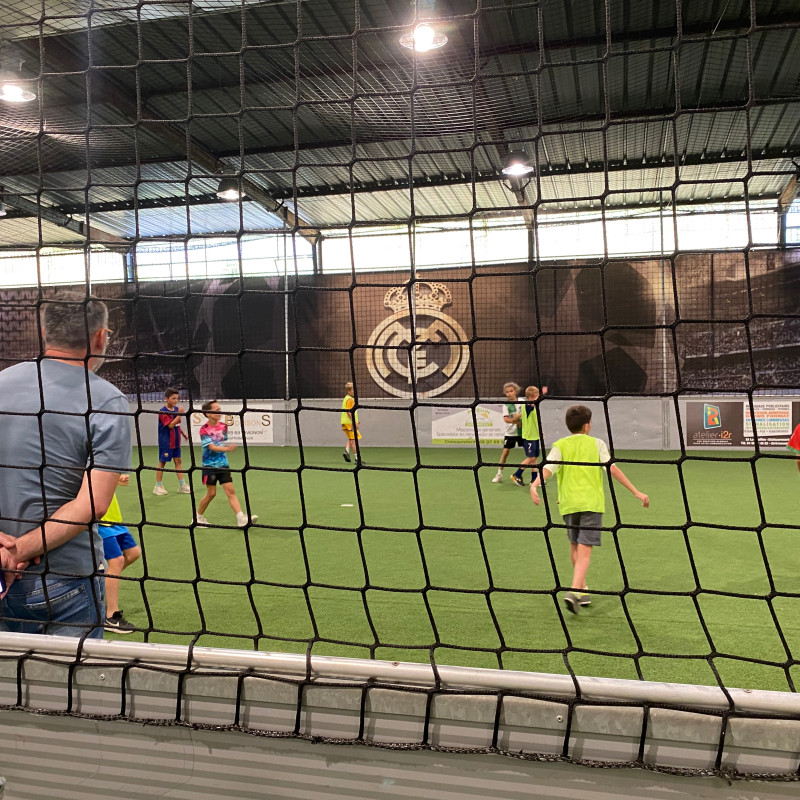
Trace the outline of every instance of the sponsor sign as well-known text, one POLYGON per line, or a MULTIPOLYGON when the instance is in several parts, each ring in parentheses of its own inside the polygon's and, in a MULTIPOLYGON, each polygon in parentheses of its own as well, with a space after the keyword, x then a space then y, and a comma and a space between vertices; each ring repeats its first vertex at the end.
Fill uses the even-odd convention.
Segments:
POLYGON ((506 424, 503 420, 503 405, 480 405, 474 409, 474 418, 472 408, 454 407, 433 407, 432 412, 432 444, 437 445, 460 444, 468 444, 476 442, 476 434, 482 445, 502 445, 506 424))
POLYGON ((754 447, 756 436, 760 447, 783 447, 800 419, 800 403, 789 400, 754 400, 752 411, 748 399, 711 401, 690 401, 686 402, 686 428, 687 444, 691 446, 736 447, 754 447))
MULTIPOLYGON (((785 445, 793 430, 792 419, 792 401, 771 401, 753 400, 753 411, 755 415, 755 432, 761 446, 780 446, 785 445)), ((743 404, 743 429, 745 443, 753 444, 753 422, 750 405, 746 400, 743 404)))
MULTIPOLYGON (((228 442, 242 444, 245 438, 248 446, 273 444, 273 420, 271 412, 271 405, 264 405, 257 411, 248 411, 242 414, 242 404, 223 402, 219 404, 222 411, 221 421, 228 425, 228 442)), ((192 444, 196 446, 200 444, 200 428, 208 421, 199 408, 195 408, 189 416, 192 444)))

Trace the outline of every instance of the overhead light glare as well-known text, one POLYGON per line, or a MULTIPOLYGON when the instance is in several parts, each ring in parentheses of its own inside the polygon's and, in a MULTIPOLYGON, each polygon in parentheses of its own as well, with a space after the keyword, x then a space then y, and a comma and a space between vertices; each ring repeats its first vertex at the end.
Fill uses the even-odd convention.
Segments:
POLYGON ((437 31, 430 25, 426 23, 420 23, 410 32, 402 36, 399 41, 403 47, 419 52, 426 52, 443 47, 448 42, 448 38, 444 33, 437 31))
POLYGON ((534 167, 531 164, 526 152, 522 150, 516 150, 509 153, 506 159, 502 172, 504 175, 512 177, 522 177, 528 175, 534 171, 534 167))
POLYGON ((0 100, 13 103, 21 103, 30 102, 36 99, 36 93, 29 90, 22 86, 18 83, 10 80, 4 80, 0 86, 0 100))
POLYGON ((223 177, 220 181, 216 194, 219 199, 230 202, 240 200, 246 197, 246 193, 240 188, 238 180, 234 177, 223 177))

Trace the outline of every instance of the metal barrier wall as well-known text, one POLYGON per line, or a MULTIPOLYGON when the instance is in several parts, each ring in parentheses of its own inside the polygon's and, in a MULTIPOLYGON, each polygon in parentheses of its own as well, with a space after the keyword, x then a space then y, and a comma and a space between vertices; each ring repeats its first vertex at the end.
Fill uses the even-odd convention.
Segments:
POLYGON ((0 640, 0 773, 6 782, 3 800, 37 800, 45 798, 246 798, 432 797, 441 798, 629 797, 656 798, 795 798, 800 742, 800 699, 794 694, 604 679, 447 667, 434 671, 426 665, 142 644, 3 634, 0 640), (770 783, 730 785, 730 778, 768 779, 770 783))

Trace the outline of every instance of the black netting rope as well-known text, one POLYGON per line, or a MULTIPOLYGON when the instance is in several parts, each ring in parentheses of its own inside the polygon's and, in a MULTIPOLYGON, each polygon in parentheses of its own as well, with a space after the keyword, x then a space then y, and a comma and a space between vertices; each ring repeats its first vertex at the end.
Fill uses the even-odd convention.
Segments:
MULTIPOLYGON (((682 402, 723 390, 736 392, 754 421, 760 391, 796 390, 799 279, 787 254, 763 250, 753 232, 757 198, 777 195, 773 179, 794 172, 775 155, 793 156, 770 137, 797 108, 797 89, 767 54, 789 58, 799 16, 751 6, 654 4, 649 15, 611 0, 584 9, 590 25, 569 4, 538 2, 438 9, 467 48, 445 58, 396 60, 388 46, 407 24, 389 9, 355 4, 352 20, 330 3, 243 9, 221 2, 213 19, 187 3, 185 18, 144 23, 143 7, 112 44, 65 16, 58 37, 25 37, 15 47, 39 65, 37 110, 14 119, 2 107, 0 157, 12 220, 30 218, 24 200, 33 194, 43 205, 33 217, 37 288, 2 289, 4 364, 42 357, 35 324, 43 301, 60 295, 40 277, 49 244, 76 244, 52 235, 53 212, 94 222, 103 214, 132 211, 135 224, 120 247, 129 250, 125 285, 93 283, 87 242, 82 290, 106 298, 125 342, 100 372, 130 395, 136 445, 133 474, 138 495, 142 577, 120 576, 123 590, 138 588, 146 618, 143 637, 190 636, 188 663, 180 675, 174 724, 184 724, 180 688, 192 669, 192 650, 206 636, 305 650, 294 735, 300 738, 304 687, 312 685, 311 655, 322 647, 357 648, 378 659, 385 647, 426 654, 437 682, 427 696, 424 738, 416 747, 442 749, 429 743, 432 700, 443 693, 438 671, 448 653, 476 654, 506 668, 510 655, 560 655, 577 692, 569 707, 561 759, 571 760, 569 744, 575 709, 593 702, 581 696, 574 658, 586 655, 629 660, 641 680, 646 659, 703 660, 730 705, 722 721, 715 770, 663 770, 644 761, 649 711, 659 705, 645 704, 637 759, 623 764, 679 773, 750 777, 721 769, 727 723, 739 717, 717 661, 780 669, 788 690, 795 691, 791 632, 784 631, 776 602, 800 597, 778 587, 764 534, 797 530, 790 520, 770 519, 758 466, 790 457, 763 450, 755 434, 750 457, 702 457, 692 450, 682 402), (487 536, 496 531, 530 532, 532 525, 498 523, 482 472, 497 456, 479 443, 473 463, 430 463, 419 415, 447 406, 415 376, 422 325, 413 304, 432 282, 443 282, 459 299, 470 368, 452 393, 479 430, 479 410, 509 376, 556 384, 546 400, 598 402, 613 453, 618 399, 659 397, 671 404, 679 442, 677 459, 614 457, 614 464, 675 468, 685 520, 678 524, 629 524, 609 475, 611 503, 602 531, 611 539, 623 589, 592 589, 596 598, 618 599, 635 651, 580 646, 559 601, 565 589, 551 537, 564 531, 551 490, 544 493, 545 522, 538 523, 554 582, 547 587, 506 587, 493 567, 487 536), (240 424, 250 412, 268 412, 294 429, 298 466, 265 465, 245 437, 241 467, 233 470, 247 515, 260 510, 262 519, 242 532, 248 574, 245 581, 204 576, 203 530, 182 520, 158 520, 144 500, 154 467, 142 444, 154 413, 142 400, 172 382, 195 408, 212 395, 241 402, 240 424), (360 228, 398 213, 389 206, 361 220, 358 197, 399 188, 407 191, 408 268, 388 279, 361 266, 342 276, 318 267, 312 276, 285 273, 267 288, 246 273, 242 251, 245 234, 276 234, 268 218, 251 225, 240 202, 230 231, 239 249, 235 273, 220 280, 189 277, 190 247, 214 228, 197 210, 210 203, 221 166, 233 167, 257 202, 289 226, 294 249, 304 233, 346 230, 353 265, 360 228), (353 481, 358 524, 328 525, 313 515, 317 479, 337 478, 342 469, 320 463, 302 423, 311 414, 335 415, 342 374, 353 380, 359 413, 407 415, 413 465, 374 464, 356 437, 353 481), (705 586, 691 536, 701 530, 754 533, 769 591, 728 591, 705 586), (296 476, 302 581, 260 578, 259 537, 284 530, 253 489, 259 477, 296 476), (742 526, 692 515, 689 469, 698 463, 749 465, 759 523, 742 526), (632 582, 621 538, 632 530, 680 532, 694 588, 685 590, 643 589, 632 582), (785 658, 738 654, 719 647, 700 600, 709 597, 764 602, 785 658), (691 654, 647 649, 630 604, 636 597, 690 598, 708 650, 691 654), (686 207, 739 196, 747 221, 747 243, 721 255, 680 252, 680 219, 686 207), (676 247, 624 262, 614 256, 611 226, 620 203, 657 204, 668 208, 676 247), (603 231, 600 256, 557 263, 542 254, 550 210, 593 209, 603 231), (522 213, 533 245, 526 261, 499 266, 481 263, 473 227, 485 211, 522 213), (566 647, 526 648, 512 642, 497 600, 550 597, 566 647), (485 588, 441 584, 425 542, 431 531, 475 535, 485 588), (429 217, 468 223, 471 254, 464 266, 434 273, 417 263, 415 237, 429 217), (479 521, 475 526, 431 524, 424 479, 432 473, 470 472, 479 521), (154 209, 184 208, 179 234, 166 224, 161 234, 184 246, 186 278, 153 284, 140 277, 154 209), (415 589, 381 583, 366 543, 373 533, 412 534, 423 580, 415 589), (431 633, 431 644, 382 640, 371 595, 419 596, 431 633), (364 580, 358 587, 317 578, 312 539, 317 533, 353 533, 364 580), (498 646, 449 640, 437 618, 435 598, 443 592, 455 606, 481 597, 498 646), (373 298, 399 285, 408 292, 410 343, 391 347, 367 344, 373 298), (383 475, 412 482, 417 525, 372 524, 370 486, 383 475), (301 591, 311 635, 277 634, 257 598, 265 588, 301 591), (318 591, 357 592, 368 636, 331 635, 315 601, 318 591), (369 350, 405 363, 412 377, 407 402, 374 402, 376 383, 363 367, 369 350), (503 201, 479 199, 490 163, 523 146, 533 148, 534 178, 502 187, 503 201), (244 590, 257 633, 212 623, 203 590, 210 586, 244 590), (165 624, 151 587, 190 590, 199 625, 190 631, 165 624), (188 539, 192 578, 164 577, 154 527, 188 539), (317 209, 320 221, 304 223, 299 211, 325 187, 351 208, 344 222, 317 209), (636 306, 639 278, 653 287, 660 269, 661 316, 644 321, 618 304, 636 306), (470 203, 438 215, 425 189, 462 182, 470 203), (619 64, 650 58, 646 107, 637 107, 633 79, 619 64), (506 315, 524 286, 528 294, 512 316, 516 330, 499 334, 486 317, 506 315), (285 339, 255 335, 276 308, 284 309, 285 339), (262 150, 254 144, 284 112, 285 139, 262 150), (317 150, 314 167, 332 174, 309 181, 303 175, 305 145, 317 150), (642 162, 630 187, 618 188, 613 176, 635 158, 642 162), (534 45, 513 33, 523 16, 536 27, 534 45), (133 103, 103 99, 92 82, 135 98, 133 103), (21 155, 32 119, 37 136, 30 165, 21 155), (72 169, 60 196, 48 197, 55 174, 72 169), (426 158, 451 159, 449 170, 432 176, 426 158), (123 188, 120 198, 93 200, 94 188, 123 188), (61 79, 58 102, 46 93, 52 77, 61 79), (132 70, 116 69, 131 52, 137 54, 132 70), (271 386, 254 378, 267 371, 279 375, 271 386), (261 408, 263 398, 287 402, 284 408, 261 408), (164 166, 160 182, 147 171, 154 162, 164 166), (178 113, 172 101, 183 90, 188 101, 178 113), (378 181, 365 177, 373 167, 387 170, 378 181), (186 56, 175 53, 186 32, 186 56), (315 329, 308 306, 320 308, 315 329), (781 258, 780 278, 768 274, 781 258), (158 198, 155 182, 170 189, 158 198)), ((50 463, 42 420, 49 410, 40 391, 41 463, 13 467, 43 471, 50 463)), ((18 708, 22 706, 23 663, 41 658, 29 652, 17 658, 18 708)), ((363 720, 371 682, 362 687, 359 734, 351 743, 366 743, 363 720)), ((496 752, 504 692, 498 692, 492 747, 480 752, 496 752)), ((243 681, 252 673, 240 671, 235 711, 238 731, 243 681)), ((431 10, 418 4, 415 21, 431 10)), ((201 469, 192 457, 190 480, 201 469)), ((120 717, 127 710, 123 681, 120 717)))

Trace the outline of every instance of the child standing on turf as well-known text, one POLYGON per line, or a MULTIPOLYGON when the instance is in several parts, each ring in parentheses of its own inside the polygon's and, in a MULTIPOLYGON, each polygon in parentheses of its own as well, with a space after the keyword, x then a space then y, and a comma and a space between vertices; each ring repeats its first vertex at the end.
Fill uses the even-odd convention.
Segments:
MULTIPOLYGON (((591 409, 577 404, 566 411, 566 425, 571 435, 555 442, 539 475, 531 485, 530 491, 533 504, 540 505, 537 488, 553 474, 557 475, 559 509, 563 517, 570 543, 573 572, 571 589, 563 598, 569 612, 578 613, 579 607, 590 605, 590 599, 587 592, 586 577, 591 558, 592 547, 601 545, 602 514, 605 509, 605 501, 602 472, 611 459, 607 446, 602 440, 589 435, 591 428, 591 409)), ((610 475, 632 493, 645 508, 649 507, 649 496, 638 491, 616 464, 609 464, 610 475)))
POLYGON ((356 443, 356 439, 361 439, 359 419, 357 410, 353 410, 355 405, 354 386, 352 382, 345 383, 346 394, 342 402, 340 419, 341 427, 345 434, 346 440, 343 457, 346 462, 351 462, 350 452, 352 448, 353 457, 360 460, 360 449, 356 443))
POLYGON ((503 389, 506 399, 504 406, 505 413, 503 419, 506 424, 503 447, 497 473, 492 480, 493 483, 502 483, 503 469, 511 449, 517 446, 522 447, 521 432, 522 434, 520 407, 517 402, 521 389, 519 385, 513 382, 504 383, 503 389))
POLYGON ((179 483, 178 493, 189 494, 191 490, 185 479, 182 471, 181 448, 181 422, 184 408, 178 405, 179 401, 179 393, 176 389, 168 388, 165 392, 165 405, 159 410, 158 425, 159 462, 153 494, 158 495, 165 495, 169 493, 163 485, 163 470, 168 462, 174 461, 179 483))
MULTIPOLYGON (((106 614, 104 631, 120 634, 131 634, 136 627, 124 618, 123 613, 119 608, 119 577, 125 569, 141 557, 141 550, 127 527, 122 524, 122 516, 119 504, 115 493, 107 511, 96 528, 103 541, 104 556, 107 562, 105 573, 106 614)), ((117 485, 129 486, 129 475, 121 474, 117 485)))
POLYGON ((254 514, 249 517, 242 510, 234 489, 227 453, 236 449, 236 444, 227 442, 227 425, 221 421, 222 413, 218 401, 212 400, 203 404, 201 409, 208 421, 200 428, 200 434, 202 449, 202 479, 206 489, 206 494, 198 504, 195 525, 206 526, 210 524, 204 516, 204 512, 216 495, 217 484, 221 485, 230 505, 236 516, 236 525, 243 528, 249 524, 257 522, 258 516, 254 514))
MULTIPOLYGON (((539 389, 534 386, 528 386, 525 391, 525 403, 520 412, 522 445, 525 453, 525 457, 510 480, 517 486, 524 486, 523 474, 527 466, 531 466, 533 470, 537 462, 540 450, 540 436, 538 414, 538 401, 540 394, 539 389)), ((543 387, 542 392, 547 393, 547 387, 543 387)))

